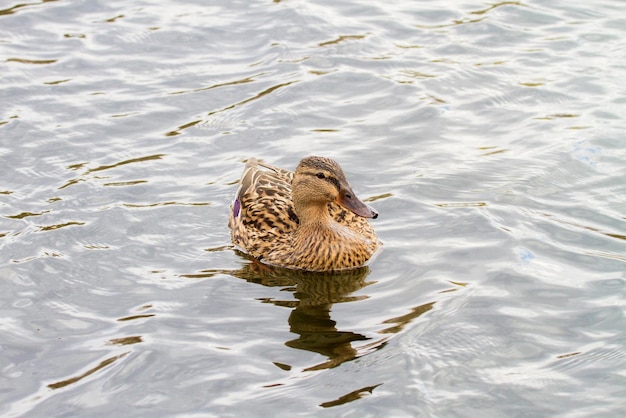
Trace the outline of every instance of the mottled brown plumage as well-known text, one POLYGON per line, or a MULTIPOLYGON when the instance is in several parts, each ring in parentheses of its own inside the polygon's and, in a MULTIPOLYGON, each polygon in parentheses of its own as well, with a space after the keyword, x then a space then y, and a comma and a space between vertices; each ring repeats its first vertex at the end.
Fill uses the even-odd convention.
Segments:
POLYGON ((355 196, 339 165, 331 159, 320 157, 307 157, 300 162, 295 173, 250 159, 245 166, 238 190, 230 212, 229 223, 233 243, 251 255, 265 263, 282 267, 315 271, 329 271, 353 268, 364 265, 376 251, 380 243, 372 227, 365 218, 376 218, 378 214, 355 196))

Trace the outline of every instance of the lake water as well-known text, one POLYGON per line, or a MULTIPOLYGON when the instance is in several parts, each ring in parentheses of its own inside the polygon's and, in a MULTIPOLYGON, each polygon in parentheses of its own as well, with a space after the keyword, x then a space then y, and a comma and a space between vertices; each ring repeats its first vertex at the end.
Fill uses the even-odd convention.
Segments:
POLYGON ((626 15, 623 1, 367 1, 74 1, 0 2, 0 415, 7 417, 82 416, 219 417, 617 417, 626 411, 626 15), (373 223, 385 248, 366 268, 342 274, 315 275, 285 271, 265 271, 232 249, 226 221, 244 159, 253 156, 292 170, 303 156, 317 154, 337 159, 357 194, 381 214, 373 223))

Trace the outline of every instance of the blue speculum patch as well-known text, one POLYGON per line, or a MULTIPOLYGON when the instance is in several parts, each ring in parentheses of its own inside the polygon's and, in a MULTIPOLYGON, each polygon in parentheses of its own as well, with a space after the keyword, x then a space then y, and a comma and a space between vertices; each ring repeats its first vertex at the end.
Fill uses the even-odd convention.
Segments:
POLYGON ((240 203, 239 199, 237 199, 234 201, 233 208, 233 215, 234 217, 238 217, 240 210, 240 203))

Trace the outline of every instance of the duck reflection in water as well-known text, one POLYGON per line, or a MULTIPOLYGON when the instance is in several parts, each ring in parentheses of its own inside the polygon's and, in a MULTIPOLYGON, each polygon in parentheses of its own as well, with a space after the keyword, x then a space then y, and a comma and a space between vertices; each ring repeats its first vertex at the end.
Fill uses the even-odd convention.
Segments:
POLYGON ((318 370, 335 367, 346 361, 352 360, 359 356, 360 351, 352 346, 352 342, 371 339, 363 334, 347 331, 339 331, 330 313, 333 304, 367 299, 369 296, 352 294, 370 284, 364 280, 370 272, 368 267, 336 272, 312 272, 268 266, 255 261, 233 274, 250 282, 273 287, 277 286, 292 290, 296 300, 284 300, 262 299, 263 302, 294 308, 289 317, 290 332, 300 336, 285 343, 289 347, 318 353, 328 358, 326 362, 304 369, 307 370, 318 370))
MULTIPOLYGON (((271 298, 258 298, 259 301, 293 309, 288 320, 291 332, 299 337, 285 342, 287 346, 320 354, 328 358, 324 362, 305 368, 305 371, 333 368, 343 363, 384 347, 388 340, 415 319, 432 308, 436 302, 431 302, 411 308, 410 311, 400 316, 385 319, 383 315, 378 322, 382 328, 373 332, 371 336, 337 329, 337 323, 331 317, 332 306, 337 303, 364 301, 371 296, 356 292, 374 283, 365 281, 371 270, 366 266, 354 269, 331 272, 314 272, 281 268, 264 264, 235 249, 239 255, 251 261, 238 270, 203 270, 198 273, 181 275, 188 278, 206 278, 221 274, 225 274, 268 287, 278 287, 290 292, 296 299, 279 300, 271 298), (360 341, 368 341, 367 343, 353 344, 360 341)), ((279 368, 290 369, 289 365, 275 363, 279 368)), ((232 249, 220 246, 219 250, 232 249)))

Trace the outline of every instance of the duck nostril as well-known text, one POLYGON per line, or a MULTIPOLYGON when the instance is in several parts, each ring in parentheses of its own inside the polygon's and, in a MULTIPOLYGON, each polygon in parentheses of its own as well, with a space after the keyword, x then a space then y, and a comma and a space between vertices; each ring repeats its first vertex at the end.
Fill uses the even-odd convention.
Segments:
POLYGON ((348 194, 345 195, 345 198, 350 199, 352 198, 352 195, 348 193, 348 194))

